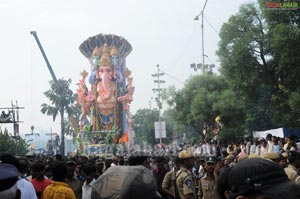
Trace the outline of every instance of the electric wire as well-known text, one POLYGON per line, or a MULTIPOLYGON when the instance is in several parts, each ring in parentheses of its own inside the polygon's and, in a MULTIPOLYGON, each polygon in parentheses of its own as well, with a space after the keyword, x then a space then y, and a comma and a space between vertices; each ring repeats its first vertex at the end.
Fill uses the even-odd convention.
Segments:
POLYGON ((211 29, 215 31, 213 32, 216 32, 219 36, 218 30, 210 23, 205 15, 204 14, 204 18, 209 26, 210 26, 211 29))
POLYGON ((185 52, 195 32, 198 25, 198 20, 197 22, 194 26, 191 33, 185 43, 183 48, 181 52, 174 61, 166 70, 170 69, 172 67, 174 68, 179 62, 180 58, 181 59, 185 52))
POLYGON ((166 75, 175 80, 183 84, 184 84, 184 82, 172 75, 165 71, 160 69, 160 71, 164 72, 166 75))

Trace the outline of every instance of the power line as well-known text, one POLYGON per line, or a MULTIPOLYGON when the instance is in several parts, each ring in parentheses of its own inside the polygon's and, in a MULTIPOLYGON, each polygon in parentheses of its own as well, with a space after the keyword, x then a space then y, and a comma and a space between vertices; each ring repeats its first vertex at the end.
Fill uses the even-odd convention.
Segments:
POLYGON ((179 55, 178 57, 177 55, 177 60, 176 58, 172 65, 169 65, 171 66, 167 68, 167 70, 171 68, 172 67, 176 66, 179 62, 180 58, 181 59, 185 52, 195 32, 198 25, 198 23, 195 23, 194 27, 193 28, 191 33, 186 41, 180 54, 179 55))
POLYGON ((208 24, 212 29, 213 30, 218 34, 219 34, 217 29, 209 22, 206 16, 204 16, 205 19, 208 24))
POLYGON ((183 84, 184 84, 184 82, 177 78, 165 71, 160 69, 160 70, 173 79, 183 84))

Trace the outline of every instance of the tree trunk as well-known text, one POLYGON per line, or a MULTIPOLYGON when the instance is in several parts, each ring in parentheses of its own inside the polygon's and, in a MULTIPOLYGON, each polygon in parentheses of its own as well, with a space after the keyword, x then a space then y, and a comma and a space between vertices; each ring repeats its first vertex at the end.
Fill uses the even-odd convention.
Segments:
POLYGON ((66 155, 65 154, 65 141, 64 126, 64 110, 62 110, 60 111, 61 119, 61 144, 60 151, 62 156, 66 155))

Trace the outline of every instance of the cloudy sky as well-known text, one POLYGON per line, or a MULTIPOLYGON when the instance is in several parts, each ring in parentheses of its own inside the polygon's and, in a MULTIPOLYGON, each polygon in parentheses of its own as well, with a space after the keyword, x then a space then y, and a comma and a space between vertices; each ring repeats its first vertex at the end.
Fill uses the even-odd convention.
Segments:
MULTIPOLYGON (((151 97, 155 97, 151 89, 156 87, 152 75, 157 72, 157 63, 166 74, 161 78, 167 82, 162 87, 174 85, 178 88, 182 88, 187 78, 201 72, 190 69, 190 63, 201 63, 201 21, 194 21, 194 17, 200 13, 204 4, 204 0, 78 0, 0 0, 0 7, 1 28, 0 37, 0 48, 1 90, 0 107, 11 107, 11 101, 17 101, 19 106, 26 107, 20 111, 20 120, 25 121, 19 125, 21 134, 30 132, 30 126, 34 125, 36 130, 43 133, 53 128, 53 132, 59 132, 59 117, 56 122, 52 122, 52 117, 44 115, 40 112, 41 104, 48 101, 42 93, 49 89, 49 81, 51 77, 38 47, 29 31, 36 31, 55 73, 58 78, 72 79, 72 91, 76 89, 75 84, 80 80, 80 71, 89 70, 89 62, 79 51, 78 47, 86 38, 102 33, 108 34, 110 33, 122 36, 131 43, 133 50, 127 58, 127 66, 132 72, 136 89, 131 107, 132 113, 141 108, 149 108, 151 97)), ((219 39, 218 33, 223 23, 227 21, 229 17, 237 12, 240 5, 249 2, 248 0, 208 0, 205 12, 204 28, 205 52, 207 56, 205 62, 214 64, 219 67, 218 59, 215 54, 219 39)), ((1 128, 12 129, 12 125, 5 125, 1 124, 1 128)), ((156 107, 154 100, 151 101, 152 107, 156 107)))

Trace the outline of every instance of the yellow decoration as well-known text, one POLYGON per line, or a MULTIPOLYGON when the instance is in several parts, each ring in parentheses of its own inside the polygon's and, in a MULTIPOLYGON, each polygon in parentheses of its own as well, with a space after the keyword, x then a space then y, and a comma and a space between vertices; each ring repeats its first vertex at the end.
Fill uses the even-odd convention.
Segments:
POLYGON ((105 43, 102 49, 102 52, 100 60, 99 67, 103 67, 107 66, 105 67, 109 66, 111 67, 112 65, 110 55, 110 47, 106 44, 105 43))
POLYGON ((97 46, 96 46, 93 51, 92 53, 93 57, 96 56, 101 56, 101 49, 97 46))
POLYGON ((110 52, 110 54, 111 56, 116 55, 118 55, 119 57, 120 53, 119 50, 114 46, 113 46, 110 52))
POLYGON ((88 76, 88 72, 85 70, 80 73, 82 77, 82 78, 84 81, 87 76, 88 76))
POLYGON ((220 115, 219 117, 218 115, 215 119, 215 120, 216 123, 220 123, 221 119, 220 115))
POLYGON ((131 72, 127 67, 125 71, 125 76, 128 77, 131 75, 131 72))

